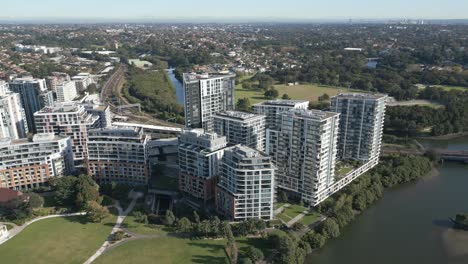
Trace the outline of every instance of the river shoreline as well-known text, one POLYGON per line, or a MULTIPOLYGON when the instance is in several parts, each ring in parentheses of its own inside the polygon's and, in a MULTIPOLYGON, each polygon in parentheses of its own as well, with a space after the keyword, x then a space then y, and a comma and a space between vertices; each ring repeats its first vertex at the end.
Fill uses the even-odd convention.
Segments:
POLYGON ((468 132, 464 132, 460 133, 456 133, 444 135, 438 136, 417 137, 415 138, 417 139, 432 140, 437 141, 441 141, 455 139, 461 138, 467 136, 468 136, 468 132))

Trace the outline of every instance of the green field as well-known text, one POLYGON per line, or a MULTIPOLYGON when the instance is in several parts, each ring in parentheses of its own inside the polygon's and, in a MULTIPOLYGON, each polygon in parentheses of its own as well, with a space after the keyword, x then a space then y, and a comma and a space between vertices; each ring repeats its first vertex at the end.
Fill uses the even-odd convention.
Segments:
POLYGON ((309 225, 311 224, 320 218, 320 214, 315 212, 311 212, 306 208, 300 205, 295 204, 291 204, 289 207, 285 207, 284 211, 276 216, 277 218, 282 220, 286 223, 288 222, 298 215, 304 212, 304 211, 308 211, 307 212, 304 217, 300 220, 298 221, 305 225, 309 225))
POLYGON ((140 223, 135 221, 135 217, 130 215, 125 218, 125 219, 123 223, 123 226, 127 228, 129 231, 140 234, 149 234, 147 235, 157 234, 166 235, 167 233, 167 227, 163 226, 151 225, 140 223))
POLYGON ((19 234, 7 242, 0 246, 0 263, 13 263, 17 264, 22 263, 48 264, 77 263, 81 264, 97 250, 109 235, 113 226, 115 221, 115 217, 110 218, 101 223, 87 223, 84 216, 78 216, 74 217, 61 217, 43 220, 35 223, 28 227, 19 234))
POLYGON ((93 263, 98 264, 113 263, 156 263, 160 264, 197 263, 228 263, 226 255, 224 250, 225 240, 194 240, 171 237, 163 237, 154 239, 142 239, 128 242, 109 251, 104 254, 93 263))
POLYGON ((457 86, 441 85, 431 85, 434 87, 441 88, 446 91, 454 90, 463 91, 468 91, 468 87, 457 86))
MULTIPOLYGON (((275 85, 274 87, 278 90, 280 99, 284 93, 288 94, 292 99, 296 99, 312 101, 318 101, 318 97, 326 93, 330 96, 333 96, 337 94, 341 91, 348 91, 344 88, 333 87, 314 84, 302 84, 298 85, 291 86, 281 85, 275 85)), ((250 102, 253 104, 268 100, 268 99, 264 97, 262 90, 248 90, 241 88, 241 85, 236 86, 235 96, 236 100, 245 97, 249 98, 250 102)), ((361 92, 363 91, 349 90, 352 92, 361 92)))

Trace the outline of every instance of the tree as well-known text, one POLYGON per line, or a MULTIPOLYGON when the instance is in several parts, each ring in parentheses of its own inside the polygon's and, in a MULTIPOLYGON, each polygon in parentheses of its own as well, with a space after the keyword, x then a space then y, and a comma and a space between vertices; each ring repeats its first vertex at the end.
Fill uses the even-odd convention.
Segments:
POLYGON ((176 220, 176 219, 172 211, 171 210, 167 210, 163 221, 165 225, 172 226, 176 220))
POLYGON ((102 199, 99 195, 98 186, 90 176, 86 175, 80 175, 78 178, 75 188, 76 188, 76 196, 75 203, 78 208, 82 209, 86 207, 89 201, 94 201, 98 202, 99 205, 102 200, 102 199))
POLYGON ((251 111, 251 108, 252 106, 250 102, 249 98, 244 97, 239 99, 238 100, 236 104, 236 109, 240 111, 249 112, 251 111))
POLYGON ((285 94, 282 95, 282 99, 285 100, 291 100, 292 99, 289 95, 285 93, 285 94))
POLYGON ((197 212, 198 211, 193 211, 193 220, 195 223, 199 223, 200 222, 200 218, 197 212))
POLYGON ((67 206, 67 205, 71 205, 73 204, 76 197, 76 190, 75 186, 78 180, 76 177, 70 176, 65 176, 51 181, 51 185, 56 189, 54 198, 57 203, 57 204, 67 206))
POLYGON ((110 215, 109 210, 105 207, 101 206, 100 204, 95 201, 88 201, 86 208, 86 214, 88 221, 98 223, 103 222, 101 221, 110 215))
POLYGON ((326 220, 322 222, 321 226, 319 228, 320 233, 326 237, 329 238, 335 238, 339 236, 340 234, 339 226, 333 218, 327 218, 326 220))
POLYGON ((328 101, 330 100, 330 96, 326 93, 325 93, 317 98, 319 99, 317 100, 322 101, 328 101))
POLYGON ((213 236, 218 237, 221 233, 221 228, 220 230, 221 223, 220 219, 216 216, 215 216, 211 219, 210 224, 211 228, 211 232, 213 236))
POLYGON ((184 217, 182 217, 177 223, 177 231, 182 233, 186 233, 191 231, 192 225, 192 224, 188 218, 184 217))
POLYGON ((304 241, 308 243, 311 247, 313 249, 321 248, 325 243, 326 242, 326 238, 322 235, 318 233, 311 231, 312 232, 308 232, 303 238, 304 241))
POLYGON ((244 258, 240 260, 240 263, 243 264, 253 264, 253 262, 248 258, 244 258))
POLYGON ((269 99, 274 99, 278 97, 279 96, 279 92, 273 87, 274 88, 271 88, 265 91, 264 96, 269 99))
POLYGON ((282 203, 287 203, 288 201, 288 197, 286 193, 286 192, 283 191, 279 191, 278 197, 278 201, 282 203))
POLYGON ((44 204, 44 198, 41 196, 35 193, 27 193, 29 194, 24 194, 29 198, 27 198, 29 206, 32 208, 38 208, 43 206, 44 204))
POLYGON ((253 263, 263 260, 264 256, 263 252, 260 249, 250 246, 248 247, 247 248, 245 254, 253 263))
POLYGON ((295 231, 299 231, 305 228, 304 224, 300 223, 301 222, 297 222, 292 225, 292 229, 295 231))

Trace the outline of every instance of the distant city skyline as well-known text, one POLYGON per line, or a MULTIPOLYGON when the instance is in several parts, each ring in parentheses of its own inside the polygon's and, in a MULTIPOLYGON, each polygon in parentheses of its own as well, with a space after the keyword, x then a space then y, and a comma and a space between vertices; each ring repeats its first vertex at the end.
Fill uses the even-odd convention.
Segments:
POLYGON ((34 1, 30 0, 10 1, 2 3, 2 12, 0 16, 0 20, 16 21, 29 20, 39 20, 76 21, 82 19, 87 19, 97 21, 103 20, 124 21, 179 21, 183 22, 198 21, 292 21, 321 20, 366 19, 401 19, 405 18, 416 19, 467 19, 468 1, 458 0, 419 0, 407 1, 403 0, 383 1, 357 0, 352 1, 340 0, 318 1, 296 0, 289 1, 269 0, 261 0, 255 1, 239 0, 235 2, 225 2, 210 0, 198 1, 180 0, 176 2, 165 1, 135 0, 131 1, 115 0, 80 0, 78 4, 72 4, 68 1, 52 0, 34 1))

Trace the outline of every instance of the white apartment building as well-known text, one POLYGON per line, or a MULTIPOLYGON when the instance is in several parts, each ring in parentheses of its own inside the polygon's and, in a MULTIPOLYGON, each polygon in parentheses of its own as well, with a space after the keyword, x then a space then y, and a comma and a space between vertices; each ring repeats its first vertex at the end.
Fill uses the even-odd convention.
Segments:
POLYGON ((11 92, 8 87, 8 83, 0 81, 0 138, 7 138, 15 139, 24 138, 28 132, 28 128, 25 113, 21 103, 20 94, 11 92))
POLYGON ((51 134, 37 134, 31 139, 25 139, 13 140, 9 138, 0 138, 0 187, 13 189, 17 190, 38 187, 44 184, 48 183, 49 179, 66 175, 73 172, 73 163, 70 137, 58 136, 51 134))
POLYGON ((76 86, 74 81, 68 81, 56 86, 57 102, 68 102, 72 101, 78 96, 76 86))
POLYGON ((228 142, 232 144, 241 144, 261 151, 265 151, 265 130, 266 116, 238 111, 225 111, 214 114, 214 131, 218 134, 226 137, 228 142))
POLYGON ((72 77, 72 81, 74 81, 78 92, 83 92, 87 89, 90 84, 95 83, 95 82, 90 73, 80 73, 76 76, 72 77))
POLYGON ((188 128, 202 128, 208 131, 212 131, 213 127, 213 115, 218 112, 234 109, 234 98, 235 76, 234 74, 222 75, 210 75, 206 74, 202 75, 189 73, 183 73, 183 81, 185 97, 185 126, 188 128))
POLYGON ((178 155, 179 171, 179 190, 205 202, 214 198, 215 189, 219 176, 219 162, 223 155, 227 145, 226 137, 217 135, 216 133, 206 132, 202 129, 185 130, 179 137, 178 155))
POLYGON ((120 182, 135 185, 143 185, 148 184, 149 178, 149 164, 147 152, 147 144, 149 140, 149 136, 143 133, 142 128, 130 127, 124 128, 110 127, 105 128, 95 129, 88 130, 88 156, 87 158, 88 172, 97 182, 104 183, 120 182))
POLYGON ((220 179, 216 191, 216 207, 218 211, 229 219, 235 221, 240 221, 252 218, 259 219, 269 220, 273 218, 274 195, 275 181, 275 167, 272 162, 271 158, 254 149, 240 145, 226 149, 220 167, 220 179))
POLYGON ((334 183, 336 155, 337 155, 337 142, 339 123, 339 114, 335 113, 315 110, 295 109, 279 114, 277 130, 268 130, 267 141, 267 148, 266 152, 273 157, 273 161, 277 167, 277 181, 278 187, 291 191, 299 195, 304 203, 311 205, 316 205, 317 201, 321 200, 322 190, 326 189, 334 183))
POLYGON ((83 162, 87 156, 87 145, 88 131, 89 129, 98 128, 100 124, 99 116, 93 115, 87 112, 84 106, 71 102, 73 103, 57 103, 56 105, 44 108, 34 114, 34 119, 37 126, 37 131, 40 133, 52 133, 59 135, 70 136, 72 143, 73 155, 75 163, 75 166, 83 162))
POLYGON ((66 82, 71 81, 71 80, 70 76, 66 73, 60 72, 52 72, 51 76, 47 76, 46 79, 46 83, 48 88, 52 90, 53 92, 57 92, 56 88, 66 82))
POLYGON ((288 100, 279 99, 275 100, 271 100, 259 103, 253 105, 253 109, 254 113, 261 115, 266 115, 266 129, 275 129, 277 125, 277 120, 280 113, 287 111, 291 109, 308 109, 309 105, 309 101, 305 100, 288 100))
POLYGON ((385 107, 387 95, 379 94, 369 94, 343 93, 331 98, 331 111, 341 114, 340 121, 340 133, 338 142, 339 146, 338 151, 338 157, 343 160, 350 159, 354 160, 367 161, 378 158, 380 154, 381 144, 385 114, 385 107))

